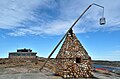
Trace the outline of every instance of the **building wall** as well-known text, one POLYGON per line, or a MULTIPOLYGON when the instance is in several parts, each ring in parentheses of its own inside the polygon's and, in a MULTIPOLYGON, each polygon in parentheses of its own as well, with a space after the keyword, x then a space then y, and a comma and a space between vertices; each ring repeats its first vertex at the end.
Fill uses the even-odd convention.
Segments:
POLYGON ((9 58, 36 58, 36 53, 30 52, 18 52, 20 53, 16 52, 11 53, 13 52, 9 53, 9 58))

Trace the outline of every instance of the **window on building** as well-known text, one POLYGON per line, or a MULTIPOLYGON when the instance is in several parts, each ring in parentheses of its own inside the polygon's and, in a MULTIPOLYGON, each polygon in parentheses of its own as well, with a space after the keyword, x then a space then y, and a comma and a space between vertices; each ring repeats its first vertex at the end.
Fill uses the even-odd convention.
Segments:
POLYGON ((17 56, 16 52, 14 55, 15 56, 17 56))
POLYGON ((25 56, 25 54, 22 54, 22 56, 25 56))
POLYGON ((16 54, 19 56, 20 56, 20 54, 16 54))
POLYGON ((81 58, 76 58, 76 63, 81 63, 81 58))
POLYGON ((30 56, 29 52, 27 55, 28 56, 30 56))
POLYGON ((31 56, 35 56, 35 54, 33 53, 31 53, 31 56))

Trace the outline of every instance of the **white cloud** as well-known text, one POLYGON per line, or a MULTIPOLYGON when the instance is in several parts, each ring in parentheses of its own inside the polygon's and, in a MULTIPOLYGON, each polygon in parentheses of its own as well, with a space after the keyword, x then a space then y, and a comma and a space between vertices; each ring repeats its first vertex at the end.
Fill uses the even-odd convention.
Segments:
POLYGON ((45 25, 43 26, 47 26, 42 29, 43 33, 48 34, 55 35, 53 34, 58 35, 65 33, 66 31, 69 27, 71 23, 71 21, 67 21, 57 20, 52 21, 54 22, 48 23, 45 25))
MULTIPOLYGON (((52 0, 33 0, 35 1, 29 0, 0 0, 0 15, 3 15, 1 16, 0 17, 0 28, 5 29, 11 29, 11 31, 9 34, 9 35, 16 36, 22 36, 28 34, 32 34, 39 35, 43 34, 54 35, 59 35, 65 33, 66 30, 71 26, 74 21, 88 6, 90 4, 93 2, 94 2, 93 0, 87 0, 83 1, 75 0, 76 1, 70 0, 69 1, 67 0, 63 1, 59 0, 60 1, 52 0)), ((111 0, 99 0, 101 1, 94 1, 99 4, 104 6, 105 8, 105 15, 107 20, 107 24, 103 27, 100 27, 99 23, 98 22, 98 18, 99 20, 101 13, 101 9, 98 7, 94 7, 96 6, 91 7, 80 20, 80 23, 79 21, 74 29, 74 31, 77 33, 84 33, 94 31, 98 31, 99 29, 100 28, 105 28, 105 31, 111 31, 120 30, 119 24, 120 26, 120 19, 117 17, 120 17, 119 12, 120 5, 119 4, 120 1, 118 0, 115 1, 111 0), (108 4, 109 2, 109 6, 108 4)))
POLYGON ((42 1, 40 0, 33 0, 35 1, 29 0, 8 0, 10 1, 6 0, 0 0, 0 16, 1 14, 0 19, 0 28, 7 29, 18 27, 21 27, 21 24, 20 23, 25 21, 28 20, 32 20, 30 19, 34 18, 32 14, 33 14, 33 10, 39 6, 39 7, 46 4, 47 2, 47 0, 42 1))
POLYGON ((72 21, 66 21, 58 20, 54 20, 53 22, 45 24, 42 26, 41 27, 37 26, 32 27, 28 28, 20 28, 15 30, 14 32, 10 33, 9 34, 9 35, 16 36, 23 36, 27 34, 32 34, 36 35, 45 34, 55 35, 59 35, 65 33, 67 29, 68 29, 70 25, 70 24, 68 23, 72 21))
POLYGON ((15 31, 14 33, 9 33, 9 35, 16 36, 23 36, 29 33, 31 34, 35 34, 32 30, 28 29, 22 29, 24 28, 16 30, 15 31))

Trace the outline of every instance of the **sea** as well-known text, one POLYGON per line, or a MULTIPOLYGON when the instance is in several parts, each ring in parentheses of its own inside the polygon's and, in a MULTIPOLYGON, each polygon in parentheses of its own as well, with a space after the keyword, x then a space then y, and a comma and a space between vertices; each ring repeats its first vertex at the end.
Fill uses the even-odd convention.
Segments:
POLYGON ((107 66, 109 67, 103 65, 93 64, 93 67, 96 68, 103 68, 109 71, 118 70, 120 71, 120 67, 111 67, 107 66))

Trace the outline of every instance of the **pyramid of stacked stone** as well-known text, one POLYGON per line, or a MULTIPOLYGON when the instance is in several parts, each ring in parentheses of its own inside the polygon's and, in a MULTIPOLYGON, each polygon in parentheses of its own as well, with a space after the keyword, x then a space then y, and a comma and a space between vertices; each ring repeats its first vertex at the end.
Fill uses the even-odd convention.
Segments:
POLYGON ((69 77, 70 79, 70 77, 73 78, 79 78, 77 77, 84 78, 89 78, 93 77, 92 72, 92 63, 91 58, 83 47, 79 40, 77 38, 75 34, 73 32, 72 34, 70 33, 69 32, 65 39, 65 41, 64 41, 62 46, 57 56, 56 57, 56 74, 65 78, 69 77))

